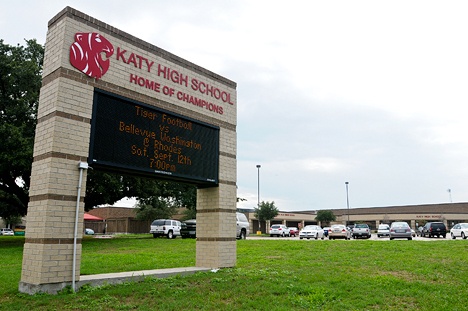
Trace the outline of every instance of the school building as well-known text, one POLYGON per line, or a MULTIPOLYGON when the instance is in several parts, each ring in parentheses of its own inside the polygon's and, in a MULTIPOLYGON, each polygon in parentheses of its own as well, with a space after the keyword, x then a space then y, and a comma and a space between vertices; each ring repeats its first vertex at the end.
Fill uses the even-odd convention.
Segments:
MULTIPOLYGON (((429 204, 398 206, 359 208, 341 209, 332 209, 336 219, 333 223, 349 225, 357 223, 365 223, 369 225, 371 229, 376 230, 379 224, 384 223, 389 224, 395 221, 405 221, 415 230, 419 227, 430 221, 443 221, 449 230, 455 223, 468 222, 468 203, 446 203, 444 204, 429 204)), ((270 222, 270 224, 283 224, 289 227, 296 227, 300 228, 306 225, 313 224, 325 225, 316 221, 317 210, 309 211, 294 211, 288 212, 280 211, 277 217, 270 222)), ((247 215, 250 222, 251 234, 260 231, 263 233, 267 233, 269 229, 264 221, 260 223, 256 218, 253 210, 241 210, 247 215)))

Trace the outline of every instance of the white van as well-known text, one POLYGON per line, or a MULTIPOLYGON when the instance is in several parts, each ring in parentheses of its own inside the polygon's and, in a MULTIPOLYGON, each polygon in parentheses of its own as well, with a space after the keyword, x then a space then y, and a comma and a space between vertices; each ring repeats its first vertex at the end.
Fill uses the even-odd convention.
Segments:
POLYGON ((152 222, 150 229, 150 233, 153 234, 153 237, 156 238, 160 236, 167 236, 168 239, 172 239, 178 237, 176 236, 180 236, 181 222, 176 220, 166 219, 157 219, 152 222))
POLYGON ((237 225, 237 230, 236 237, 239 239, 246 239, 246 238, 249 234, 250 230, 250 226, 249 222, 247 218, 243 213, 237 212, 236 211, 237 225))

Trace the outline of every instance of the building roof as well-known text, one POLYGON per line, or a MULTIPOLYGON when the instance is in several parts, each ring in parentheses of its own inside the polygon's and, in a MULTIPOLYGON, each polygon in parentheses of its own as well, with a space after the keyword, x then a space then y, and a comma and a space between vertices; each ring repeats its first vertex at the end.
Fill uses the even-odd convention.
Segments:
POLYGON ((102 207, 95 208, 87 212, 90 214, 101 218, 104 219, 113 218, 111 219, 120 218, 135 218, 136 216, 136 209, 134 208, 118 207, 108 206, 104 206, 102 207))
MULTIPOLYGON (((335 216, 340 217, 348 215, 379 215, 414 214, 443 214, 447 215, 454 214, 468 214, 468 202, 463 202, 461 203, 452 203, 430 204, 411 205, 401 206, 373 207, 354 207, 338 209, 331 209, 335 216)), ((296 214, 312 216, 316 215, 318 210, 307 210, 303 211, 280 211, 280 215, 282 213, 296 214)))
POLYGON ((455 214, 464 213, 468 214, 468 203, 445 203, 441 204, 426 204, 416 205, 398 206, 378 207, 360 208, 340 209, 332 210, 336 216, 347 215, 349 211, 349 215, 385 214, 403 214, 426 213, 432 213, 455 214))

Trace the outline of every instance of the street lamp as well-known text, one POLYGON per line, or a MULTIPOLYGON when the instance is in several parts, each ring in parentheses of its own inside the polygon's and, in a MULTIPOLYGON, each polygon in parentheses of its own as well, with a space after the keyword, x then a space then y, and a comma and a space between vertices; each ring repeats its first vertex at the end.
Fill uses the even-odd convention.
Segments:
POLYGON ((345 182, 346 190, 347 207, 348 212, 347 215, 348 213, 347 218, 347 225, 349 225, 349 216, 350 218, 349 211, 349 199, 348 188, 349 182, 345 182))
POLYGON ((258 188, 257 186, 258 190, 258 201, 257 208, 261 207, 260 206, 260 171, 261 165, 256 165, 256 166, 258 170, 258 188))
POLYGON ((450 188, 447 190, 449 194, 450 203, 452 203, 452 199, 451 190, 450 188))
MULTIPOLYGON (((258 179, 257 177, 258 183, 257 187, 258 193, 258 198, 257 207, 259 210, 260 206, 260 171, 261 165, 256 165, 258 172, 258 179)), ((261 231, 261 228, 260 219, 258 219, 258 231, 261 231)))

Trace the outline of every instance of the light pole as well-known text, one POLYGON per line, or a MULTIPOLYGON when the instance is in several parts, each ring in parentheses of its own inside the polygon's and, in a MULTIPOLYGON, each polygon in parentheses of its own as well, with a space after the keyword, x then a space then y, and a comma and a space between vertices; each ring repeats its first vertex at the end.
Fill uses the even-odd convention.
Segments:
POLYGON ((450 188, 447 190, 449 194, 450 203, 452 203, 452 199, 451 190, 450 188))
POLYGON ((260 171, 261 165, 256 165, 256 166, 258 170, 258 188, 257 186, 258 194, 258 201, 257 208, 261 207, 260 206, 260 171))
MULTIPOLYGON (((257 177, 258 183, 257 187, 258 193, 258 200, 257 207, 259 210, 260 206, 260 171, 261 165, 256 165, 258 172, 258 179, 257 177)), ((260 219, 258 219, 258 230, 261 231, 261 228, 260 219)))
POLYGON ((348 188, 349 182, 345 182, 346 189, 346 193, 347 207, 347 212, 348 210, 347 217, 347 225, 349 225, 349 216, 350 218, 349 211, 349 199, 348 188))

